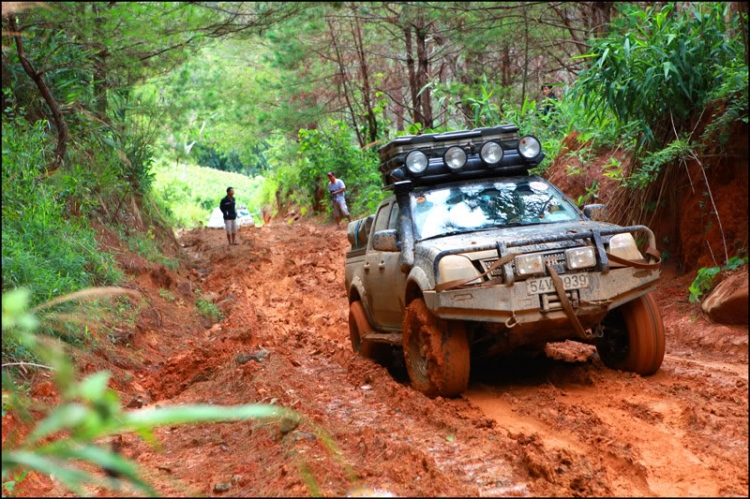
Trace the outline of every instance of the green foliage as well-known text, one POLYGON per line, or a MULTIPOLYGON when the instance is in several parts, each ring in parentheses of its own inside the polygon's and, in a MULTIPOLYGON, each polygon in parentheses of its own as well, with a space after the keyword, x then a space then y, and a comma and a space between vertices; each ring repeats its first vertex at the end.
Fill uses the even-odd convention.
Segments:
POLYGON ((15 488, 18 484, 22 483, 30 471, 25 471, 19 473, 9 474, 13 477, 9 480, 2 482, 3 496, 13 497, 15 488))
POLYGON ((719 108, 712 116, 701 137, 701 141, 706 144, 717 135, 722 151, 726 144, 732 124, 738 121, 746 123, 750 120, 748 113, 749 106, 748 67, 741 62, 733 61, 730 65, 719 69, 716 76, 720 84, 707 96, 707 102, 719 108), (726 103, 724 110, 720 111, 722 103, 726 103))
MULTIPOLYGON (((53 177, 55 181, 39 181, 35 180, 43 171, 48 153, 46 149, 47 123, 39 120, 31 128, 17 120, 3 120, 2 148, 3 164, 2 175, 3 183, 2 272, 4 289, 26 286, 33 290, 32 303, 36 303, 95 284, 105 285, 118 282, 123 276, 111 256, 98 250, 94 233, 85 217, 72 215, 70 208, 78 194, 75 189, 87 189, 85 185, 73 186, 74 174, 63 172, 53 177)), ((82 216, 86 212, 78 202, 78 209, 82 216)))
POLYGON ((721 269, 725 272, 735 270, 748 263, 748 257, 744 257, 732 256, 721 269))
MULTIPOLYGON (((126 241, 130 250, 142 256, 146 259, 150 261, 162 264, 170 270, 176 270, 180 264, 176 258, 169 258, 164 256, 159 249, 159 245, 151 228, 144 234, 136 232, 129 236, 123 237, 126 241)), ((120 234, 123 234, 122 229, 120 234)))
MULTIPOLYGON (((303 129, 299 131, 300 145, 299 154, 300 186, 310 199, 314 198, 316 188, 327 189, 326 172, 332 171, 345 182, 347 188, 346 193, 353 217, 366 213, 373 213, 381 201, 387 196, 381 190, 381 180, 377 170, 380 161, 377 154, 373 149, 362 150, 355 144, 352 134, 344 122, 338 121, 331 121, 326 129, 307 130, 303 129)), ((330 203, 327 192, 324 199, 327 207, 330 203)))
POLYGON ((217 322, 223 319, 223 315, 214 303, 203 299, 197 299, 195 303, 197 309, 203 316, 207 318, 213 322, 217 322))
POLYGON ((597 39, 588 56, 592 56, 590 66, 580 73, 574 89, 574 97, 581 101, 590 115, 604 121, 608 109, 612 111, 619 125, 633 123, 640 136, 638 146, 654 141, 656 133, 665 134, 672 131, 667 126, 671 118, 678 123, 687 119, 704 105, 707 97, 715 86, 717 71, 743 57, 743 46, 739 38, 726 39, 728 3, 707 3, 693 4, 681 11, 675 11, 675 3, 670 3, 662 7, 653 6, 645 9, 636 4, 618 4, 621 15, 613 19, 614 28, 608 36, 597 39))
POLYGON ((661 170, 664 166, 682 160, 686 159, 694 154, 692 143, 686 138, 681 138, 671 142, 665 147, 654 152, 647 152, 638 169, 625 179, 624 185, 632 189, 642 189, 648 186, 658 177, 661 170))
POLYGON ((689 287, 690 294, 689 301, 695 303, 699 302, 702 295, 710 289, 714 280, 720 271, 720 267, 715 267, 705 268, 705 267, 698 270, 697 276, 693 282, 689 287))
MULTIPOLYGON (((53 475, 78 496, 84 493, 83 486, 88 484, 118 490, 124 481, 139 489, 144 494, 157 495, 151 485, 144 481, 137 464, 99 445, 103 436, 135 431, 151 443, 156 442, 151 430, 157 426, 255 419, 300 419, 295 412, 279 407, 257 404, 229 407, 206 405, 184 405, 159 409, 144 409, 127 412, 123 410, 117 393, 108 387, 111 374, 106 371, 99 371, 77 382, 72 364, 59 347, 40 341, 34 332, 40 322, 28 310, 30 292, 24 289, 19 289, 2 296, 2 333, 29 347, 52 368, 62 401, 58 406, 47 410, 46 417, 34 425, 33 430, 20 446, 10 441, 4 444, 2 452, 2 473, 4 490, 12 492, 25 475, 21 470, 34 470, 41 473, 53 475), (82 464, 92 465, 119 473, 120 479, 104 479, 83 470, 82 464), (47 443, 46 438, 59 434, 64 435, 47 443)), ((16 389, 9 372, 3 372, 4 406, 6 392, 21 416, 27 417, 31 401, 16 389)), ((89 290, 88 294, 96 294, 96 290, 89 290)), ((61 301, 73 299, 65 296, 61 301)))

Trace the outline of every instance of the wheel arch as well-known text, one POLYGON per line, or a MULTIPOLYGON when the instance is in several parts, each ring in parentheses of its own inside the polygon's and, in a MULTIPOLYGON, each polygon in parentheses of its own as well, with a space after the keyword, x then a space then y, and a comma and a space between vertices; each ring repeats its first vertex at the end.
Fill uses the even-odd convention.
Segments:
POLYGON ((414 267, 411 271, 408 277, 405 292, 405 306, 408 306, 414 299, 423 297, 423 290, 427 290, 431 288, 429 280, 424 270, 419 267, 414 267))

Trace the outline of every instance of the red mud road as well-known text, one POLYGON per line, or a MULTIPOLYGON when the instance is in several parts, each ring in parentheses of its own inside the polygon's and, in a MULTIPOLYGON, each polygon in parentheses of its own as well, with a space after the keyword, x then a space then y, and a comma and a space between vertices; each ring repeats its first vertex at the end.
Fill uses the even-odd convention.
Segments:
MULTIPOLYGON (((543 355, 503 357, 473 369, 469 390, 462 398, 431 400, 410 388, 402 362, 388 369, 352 354, 348 336, 348 306, 344 285, 344 259, 348 245, 344 231, 307 223, 241 229, 239 246, 228 247, 222 230, 195 230, 180 239, 193 264, 192 285, 213 298, 226 314, 223 322, 208 328, 177 306, 162 308, 162 329, 141 331, 134 341, 140 352, 124 370, 133 373, 117 386, 125 403, 142 393, 148 407, 200 402, 221 405, 261 402, 297 409, 309 421, 292 430, 267 421, 163 428, 154 431, 161 448, 155 449, 133 435, 122 436, 121 453, 138 461, 146 478, 164 495, 231 495, 235 496, 344 495, 362 487, 400 495, 490 495, 748 496, 748 328, 712 325, 686 297, 691 275, 677 280, 666 273, 656 297, 662 307, 667 333, 667 354, 660 372, 649 378, 605 369, 592 347, 571 343, 551 345, 543 355), (315 424, 330 434, 338 450, 327 447, 315 424)), ((40 491, 50 495, 61 492, 56 485, 40 491)))

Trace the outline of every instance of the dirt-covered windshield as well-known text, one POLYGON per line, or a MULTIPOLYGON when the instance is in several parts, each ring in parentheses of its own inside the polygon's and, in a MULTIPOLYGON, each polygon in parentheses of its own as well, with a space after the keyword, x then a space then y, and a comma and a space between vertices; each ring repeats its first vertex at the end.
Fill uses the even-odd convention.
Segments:
POLYGON ((486 229, 500 226, 537 224, 576 220, 581 219, 578 211, 547 183, 537 178, 515 178, 495 181, 485 181, 475 184, 448 187, 412 194, 413 215, 418 239, 424 239, 454 233, 486 229))

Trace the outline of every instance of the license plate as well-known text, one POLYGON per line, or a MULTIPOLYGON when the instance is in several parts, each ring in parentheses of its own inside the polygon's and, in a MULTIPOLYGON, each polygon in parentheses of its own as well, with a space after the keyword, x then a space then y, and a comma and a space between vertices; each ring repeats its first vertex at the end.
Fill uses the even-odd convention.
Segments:
MULTIPOLYGON (((551 277, 531 279, 526 281, 527 293, 530 294, 538 294, 554 292, 555 290, 551 277)), ((586 288, 589 286, 589 276, 585 273, 579 273, 559 276, 563 283, 564 290, 570 290, 586 288)))

